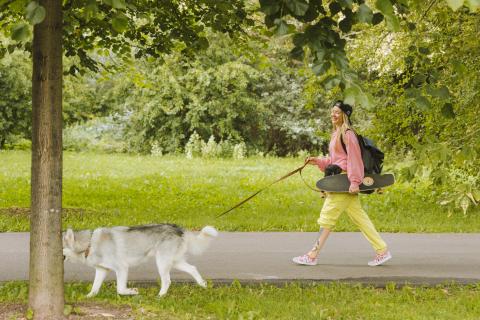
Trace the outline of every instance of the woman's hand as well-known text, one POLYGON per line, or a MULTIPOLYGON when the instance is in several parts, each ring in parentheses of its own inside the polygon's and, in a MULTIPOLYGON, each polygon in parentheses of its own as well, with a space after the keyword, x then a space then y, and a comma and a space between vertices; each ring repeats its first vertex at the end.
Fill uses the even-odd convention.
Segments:
POLYGON ((353 185, 351 184, 349 188, 349 193, 354 194, 359 193, 360 189, 359 191, 359 186, 357 185, 353 185))
POLYGON ((306 158, 304 163, 307 164, 315 164, 315 159, 317 158, 313 157, 308 157, 306 158))

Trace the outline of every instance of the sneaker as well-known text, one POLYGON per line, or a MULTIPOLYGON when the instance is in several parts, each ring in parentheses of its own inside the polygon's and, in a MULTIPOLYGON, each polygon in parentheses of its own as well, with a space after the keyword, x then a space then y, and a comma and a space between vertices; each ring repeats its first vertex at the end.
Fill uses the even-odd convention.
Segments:
POLYGON ((292 260, 293 262, 300 265, 305 265, 312 266, 317 265, 318 259, 316 258, 313 259, 311 258, 306 254, 301 256, 295 257, 292 260))
POLYGON ((374 259, 374 260, 368 262, 368 265, 371 266, 378 266, 383 264, 392 258, 392 256, 390 252, 388 251, 382 254, 377 254, 374 259))

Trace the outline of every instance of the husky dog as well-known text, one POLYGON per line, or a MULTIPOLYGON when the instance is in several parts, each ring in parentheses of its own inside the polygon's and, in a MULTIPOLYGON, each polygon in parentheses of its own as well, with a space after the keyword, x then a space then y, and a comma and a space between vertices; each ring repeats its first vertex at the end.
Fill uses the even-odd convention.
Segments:
POLYGON ((158 296, 166 295, 170 284, 170 269, 174 268, 189 273, 201 287, 206 287, 206 283, 193 265, 186 263, 186 252, 198 255, 205 251, 212 239, 218 235, 216 229, 210 226, 204 227, 198 235, 183 229, 173 224, 153 224, 130 227, 121 226, 109 228, 100 228, 75 232, 71 228, 63 233, 63 253, 65 260, 83 263, 95 268, 96 272, 92 288, 87 297, 91 297, 96 295, 109 271, 113 270, 116 274, 117 284, 117 293, 121 295, 133 295, 138 294, 137 288, 127 288, 128 268, 142 263, 151 257, 155 258, 156 263, 161 280, 161 289, 158 296))

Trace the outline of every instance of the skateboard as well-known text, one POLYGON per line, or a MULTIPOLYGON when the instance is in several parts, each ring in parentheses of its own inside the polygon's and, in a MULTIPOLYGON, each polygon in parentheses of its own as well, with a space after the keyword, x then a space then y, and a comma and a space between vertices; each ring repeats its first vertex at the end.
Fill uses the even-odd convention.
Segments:
MULTIPOLYGON (((317 181, 316 185, 318 189, 328 192, 335 192, 344 193, 349 192, 350 182, 346 174, 338 174, 336 175, 331 175, 317 181)), ((393 174, 366 174, 362 182, 359 186, 360 192, 367 191, 371 191, 388 186, 394 184, 395 179, 393 174)))

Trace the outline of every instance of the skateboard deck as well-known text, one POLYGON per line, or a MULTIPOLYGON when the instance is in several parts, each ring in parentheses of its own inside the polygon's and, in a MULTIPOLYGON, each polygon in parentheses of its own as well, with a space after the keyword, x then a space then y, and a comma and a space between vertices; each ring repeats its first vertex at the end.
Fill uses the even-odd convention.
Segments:
MULTIPOLYGON (((316 185, 319 190, 330 192, 349 192, 350 182, 346 174, 338 174, 329 176, 317 181, 316 185)), ((395 182, 394 174, 366 174, 362 182, 359 187, 360 192, 365 191, 373 190, 385 187, 391 185, 395 182)))

